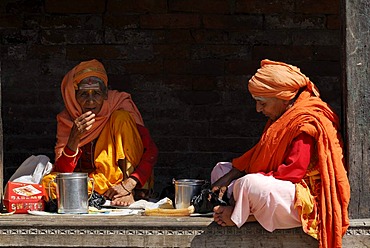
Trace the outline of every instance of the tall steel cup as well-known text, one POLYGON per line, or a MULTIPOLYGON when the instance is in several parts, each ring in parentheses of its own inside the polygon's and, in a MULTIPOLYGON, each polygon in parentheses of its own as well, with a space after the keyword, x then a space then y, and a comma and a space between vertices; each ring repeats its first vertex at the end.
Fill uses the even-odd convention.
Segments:
POLYGON ((173 182, 175 186, 175 205, 176 209, 188 208, 190 205, 191 199, 195 196, 200 194, 201 192, 202 186, 205 182, 204 180, 190 179, 183 179, 177 180, 173 179, 173 182))
POLYGON ((73 214, 79 214, 88 213, 88 202, 89 198, 88 189, 88 182, 93 179, 89 178, 87 173, 77 173, 59 173, 56 177, 56 191, 58 202, 58 213, 73 214))

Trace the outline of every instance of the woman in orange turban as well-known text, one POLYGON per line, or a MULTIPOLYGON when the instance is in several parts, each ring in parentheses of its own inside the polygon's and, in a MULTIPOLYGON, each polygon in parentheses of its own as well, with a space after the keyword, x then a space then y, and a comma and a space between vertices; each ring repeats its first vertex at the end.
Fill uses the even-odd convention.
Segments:
POLYGON ((297 67, 284 63, 267 60, 263 60, 256 74, 249 81, 248 88, 256 102, 256 112, 261 112, 269 118, 261 138, 256 145, 240 157, 233 159, 232 163, 221 162, 216 165, 211 176, 213 191, 227 189, 227 195, 231 198, 232 206, 218 206, 214 208, 214 221, 223 226, 235 225, 239 227, 248 221, 256 220, 268 231, 302 226, 306 233, 319 240, 319 247, 341 247, 342 239, 349 225, 348 208, 350 196, 350 188, 344 164, 342 143, 339 132, 340 126, 338 117, 326 103, 321 100, 317 88, 297 67))
POLYGON ((65 75, 61 85, 61 90, 64 101, 65 109, 57 117, 57 142, 55 148, 55 156, 54 172, 44 178, 43 182, 45 187, 49 188, 49 182, 60 172, 84 172, 94 179, 94 191, 111 200, 112 205, 131 205, 135 199, 140 199, 153 185, 153 167, 157 160, 158 152, 157 148, 150 136, 148 129, 144 127, 143 121, 139 111, 128 93, 107 89, 108 79, 104 66, 98 61, 94 59, 89 61, 81 62, 65 75))

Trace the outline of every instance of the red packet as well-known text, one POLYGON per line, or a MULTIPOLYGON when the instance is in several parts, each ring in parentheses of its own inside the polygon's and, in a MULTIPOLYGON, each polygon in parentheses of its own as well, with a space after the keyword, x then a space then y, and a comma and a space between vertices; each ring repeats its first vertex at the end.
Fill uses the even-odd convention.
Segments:
POLYGON ((28 213, 28 210, 33 210, 43 211, 45 207, 45 202, 43 197, 44 191, 43 185, 39 184, 35 184, 14 182, 8 182, 6 188, 4 196, 4 205, 8 212, 23 213, 28 213))

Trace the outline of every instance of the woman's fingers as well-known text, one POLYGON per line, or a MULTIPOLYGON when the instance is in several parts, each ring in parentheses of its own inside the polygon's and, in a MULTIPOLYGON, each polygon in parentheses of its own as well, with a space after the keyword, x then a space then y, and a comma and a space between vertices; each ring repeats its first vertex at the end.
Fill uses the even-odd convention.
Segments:
POLYGON ((213 186, 211 190, 213 192, 215 192, 219 191, 220 187, 221 186, 213 186))
POLYGON ((227 186, 213 186, 211 191, 217 195, 218 195, 218 198, 221 199, 222 199, 224 195, 227 191, 227 186))
POLYGON ((74 124, 79 132, 82 133, 90 129, 91 129, 92 125, 95 121, 95 114, 90 111, 89 111, 85 113, 78 117, 74 120, 74 124))

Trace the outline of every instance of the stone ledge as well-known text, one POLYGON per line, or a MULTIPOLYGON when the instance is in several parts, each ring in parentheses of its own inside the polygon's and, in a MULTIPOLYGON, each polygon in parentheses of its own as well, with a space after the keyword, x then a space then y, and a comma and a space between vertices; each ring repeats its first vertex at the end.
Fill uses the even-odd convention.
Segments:
MULTIPOLYGON (((132 247, 230 247, 317 247, 317 241, 304 233, 301 228, 277 230, 272 233, 267 232, 257 223, 248 223, 239 229, 235 227, 221 227, 214 223, 211 217, 165 217, 143 216, 91 216, 71 215, 37 216, 17 214, 10 216, 0 216, 0 247, 132 247)), ((370 219, 353 220, 343 240, 343 247, 349 247, 353 248, 370 246, 370 219)))

